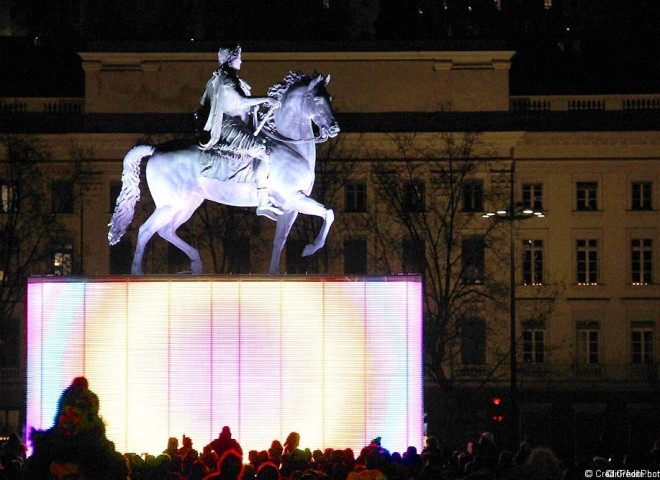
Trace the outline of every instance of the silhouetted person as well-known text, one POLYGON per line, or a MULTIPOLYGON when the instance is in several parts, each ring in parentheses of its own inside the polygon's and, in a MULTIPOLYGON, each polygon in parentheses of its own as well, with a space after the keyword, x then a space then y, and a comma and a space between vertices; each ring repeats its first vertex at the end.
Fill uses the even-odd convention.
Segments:
POLYGON ((270 462, 265 462, 259 466, 256 472, 256 480, 280 480, 280 472, 276 465, 270 462))
POLYGON ((241 446, 238 441, 232 438, 231 430, 228 426, 224 426, 221 431, 218 437, 208 445, 217 455, 219 459, 224 453, 230 450, 236 450, 242 457, 243 453, 241 446))
POLYGON ((241 475, 243 466, 242 463, 242 455, 235 450, 228 450, 220 458, 218 462, 218 472, 206 476, 204 480, 238 480, 241 475))
POLYGON ((99 399, 88 387, 88 380, 83 377, 77 377, 63 392, 59 400, 53 428, 43 431, 33 429, 30 435, 34 453, 26 460, 23 476, 24 480, 64 479, 125 480, 130 472, 123 456, 115 451, 114 444, 105 437, 105 426, 99 415, 99 399))

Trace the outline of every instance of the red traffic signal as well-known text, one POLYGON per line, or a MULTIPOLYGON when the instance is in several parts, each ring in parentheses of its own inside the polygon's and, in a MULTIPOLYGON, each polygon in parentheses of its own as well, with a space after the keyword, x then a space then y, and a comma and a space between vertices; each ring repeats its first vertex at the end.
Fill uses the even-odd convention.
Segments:
POLYGON ((500 423, 504 422, 505 417, 502 411, 502 405, 503 401, 501 397, 495 396, 491 398, 492 407, 491 416, 492 421, 496 423, 500 423))

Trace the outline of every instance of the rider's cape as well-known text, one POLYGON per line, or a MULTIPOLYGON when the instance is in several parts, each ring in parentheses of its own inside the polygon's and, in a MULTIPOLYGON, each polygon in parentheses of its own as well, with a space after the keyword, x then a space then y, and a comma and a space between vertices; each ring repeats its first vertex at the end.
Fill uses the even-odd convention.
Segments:
POLYGON ((240 79, 231 77, 228 73, 218 69, 208 82, 204 93, 200 100, 201 105, 210 104, 209 115, 204 127, 204 131, 209 131, 212 139, 199 147, 204 151, 201 157, 202 168, 201 175, 224 181, 225 180, 247 181, 246 177, 251 173, 252 160, 267 149, 266 140, 263 135, 253 135, 253 129, 237 117, 228 116, 224 111, 222 104, 224 88, 239 89, 244 95, 249 95, 250 89, 249 85, 240 79))

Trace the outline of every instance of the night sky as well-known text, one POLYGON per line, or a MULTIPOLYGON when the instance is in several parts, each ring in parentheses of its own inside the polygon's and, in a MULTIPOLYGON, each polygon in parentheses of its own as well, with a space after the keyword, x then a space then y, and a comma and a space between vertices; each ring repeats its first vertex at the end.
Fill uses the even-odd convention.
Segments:
POLYGON ((496 10, 494 0, 419 0, 402 2, 398 0, 325 0, 180 0, 175 4, 167 0, 64 0, 57 2, 42 0, 25 0, 16 4, 11 13, 13 37, 0 37, 0 96, 83 96, 84 79, 77 51, 122 48, 131 43, 133 51, 142 49, 215 51, 220 44, 240 42, 246 50, 450 50, 503 49, 516 51, 511 72, 511 94, 660 93, 660 2, 656 0, 579 0, 554 0, 552 10, 542 10, 542 0, 502 0, 502 10, 496 10))

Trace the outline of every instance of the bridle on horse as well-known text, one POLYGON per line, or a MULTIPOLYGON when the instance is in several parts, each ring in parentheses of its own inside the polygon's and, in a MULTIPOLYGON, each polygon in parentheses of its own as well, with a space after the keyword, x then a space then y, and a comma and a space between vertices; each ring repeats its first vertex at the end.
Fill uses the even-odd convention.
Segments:
MULTIPOLYGON (((315 143, 322 143, 326 141, 330 138, 328 134, 320 134, 309 139, 294 140, 283 137, 275 131, 271 131, 267 129, 262 129, 263 133, 270 138, 274 140, 289 144, 296 145, 314 142, 315 143)), ((264 119, 260 125, 263 125, 268 118, 274 113, 274 109, 272 108, 264 115, 264 119)), ((305 101, 306 103, 310 101, 314 103, 315 95, 305 95, 305 101)), ((308 117, 301 117, 305 120, 311 119, 314 122, 314 118, 319 116, 318 115, 313 107, 314 114, 313 114, 308 117)))

